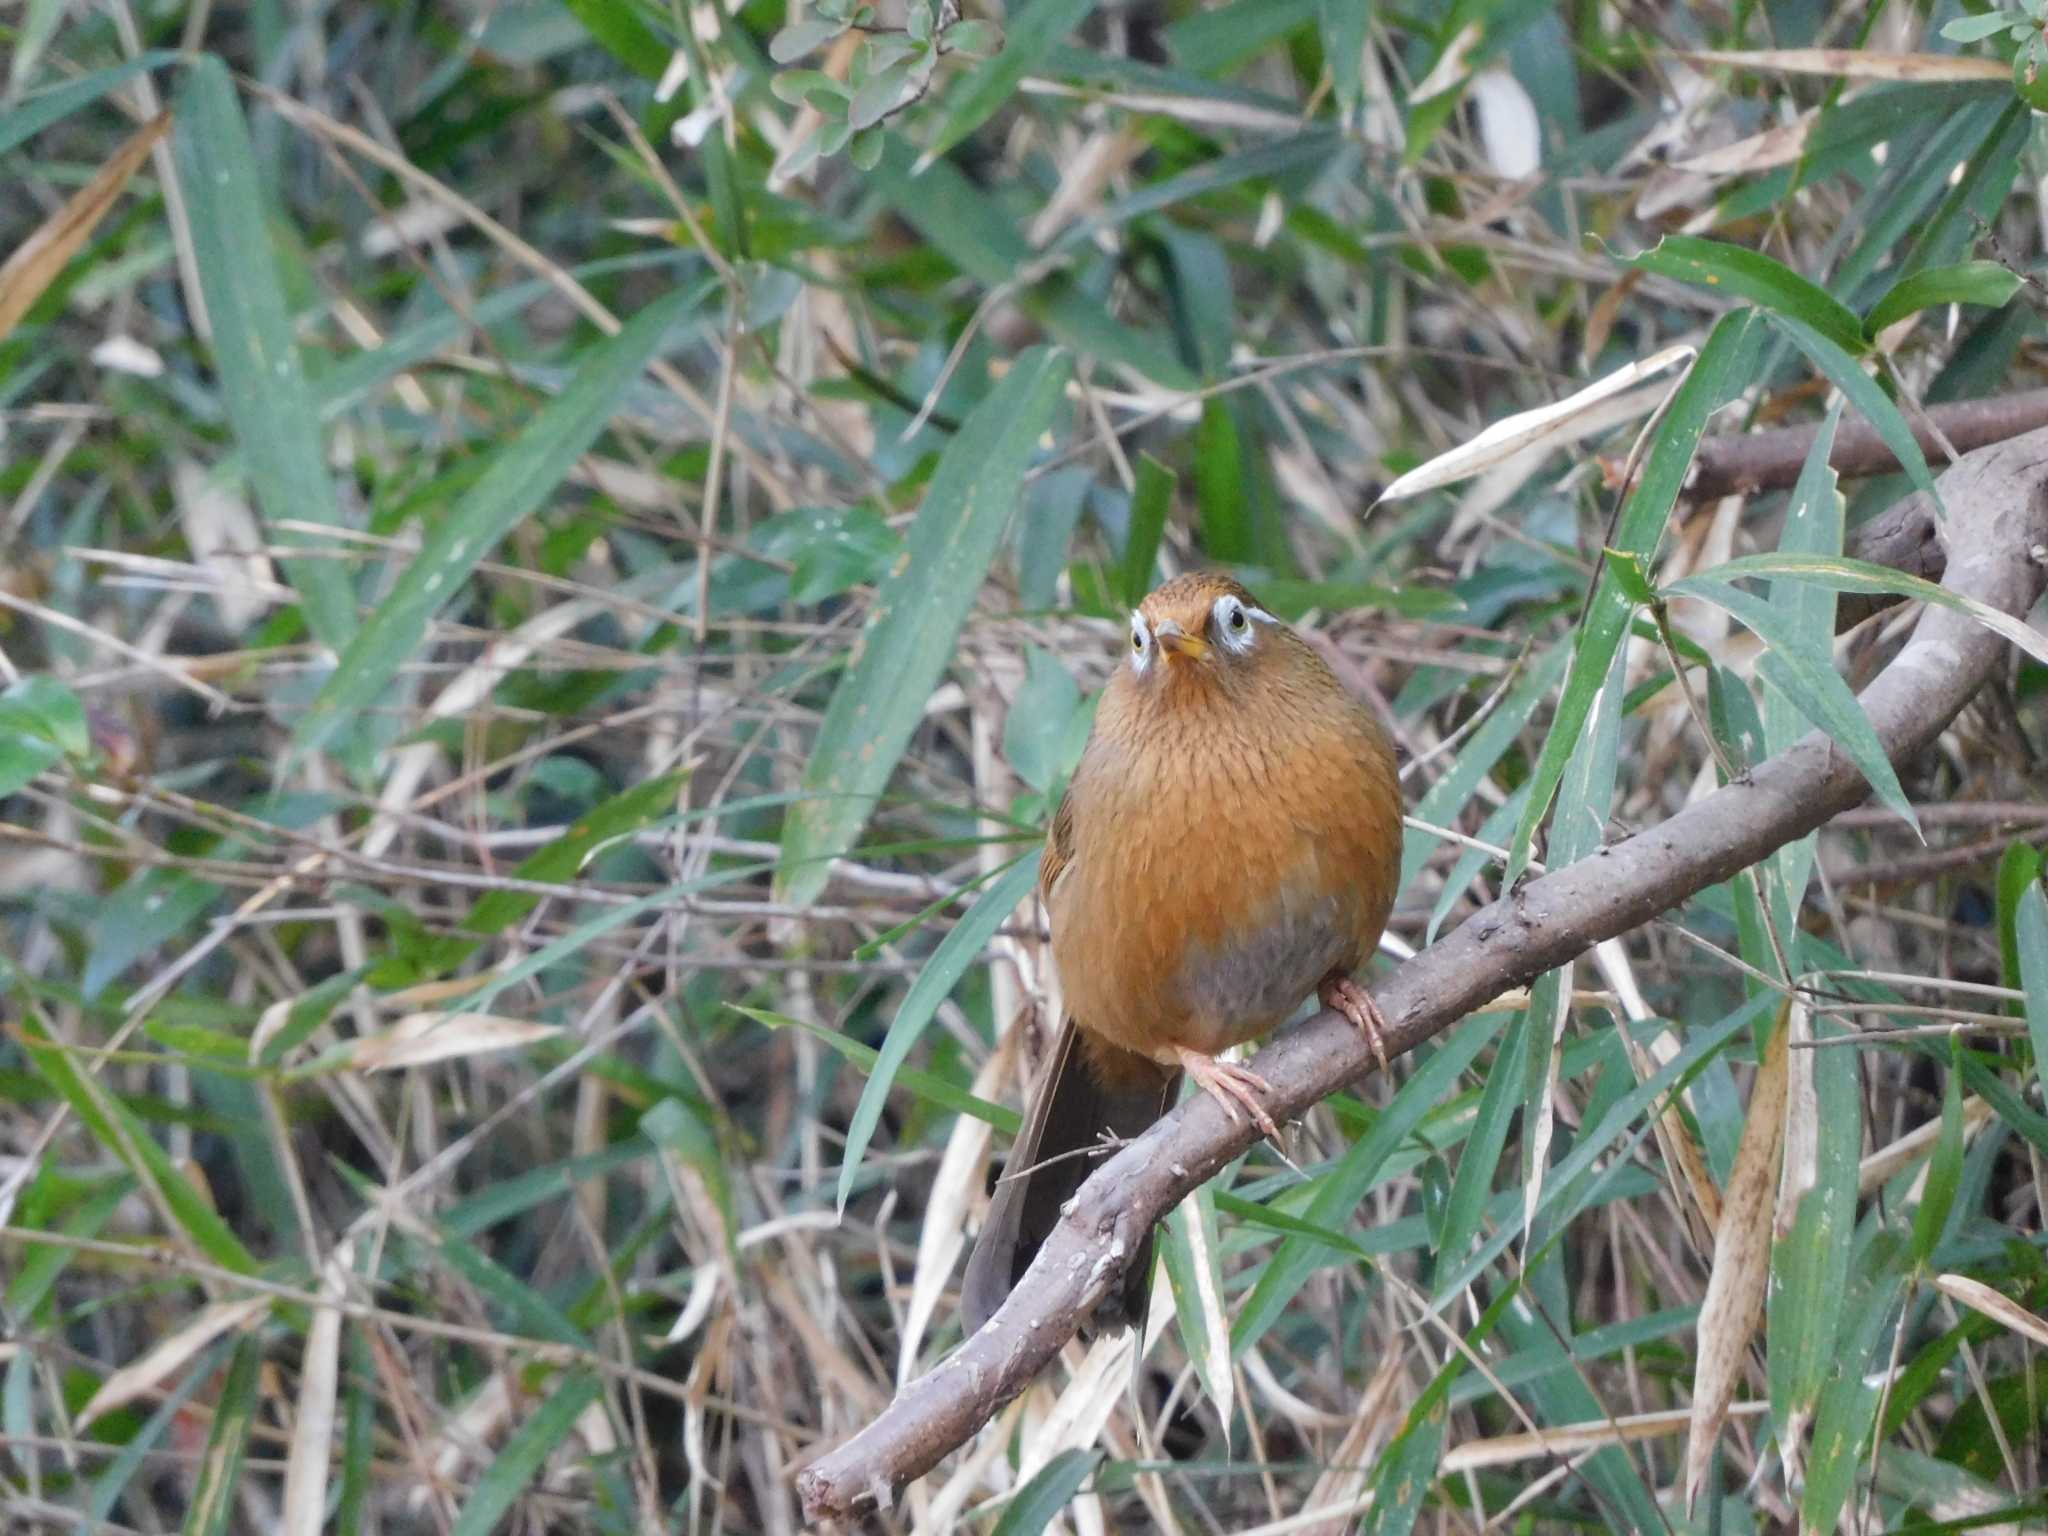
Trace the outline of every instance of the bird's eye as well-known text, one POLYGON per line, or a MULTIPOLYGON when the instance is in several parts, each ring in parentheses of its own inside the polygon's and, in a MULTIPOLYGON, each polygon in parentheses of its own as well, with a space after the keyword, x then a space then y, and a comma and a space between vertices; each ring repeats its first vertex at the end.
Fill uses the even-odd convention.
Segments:
POLYGON ((1230 611, 1226 622, 1231 632, 1236 633, 1243 633, 1249 626, 1249 620, 1243 608, 1234 606, 1230 611))
POLYGON ((1131 638, 1133 652, 1140 653, 1144 652, 1146 641, 1143 633, 1139 631, 1134 631, 1131 638))

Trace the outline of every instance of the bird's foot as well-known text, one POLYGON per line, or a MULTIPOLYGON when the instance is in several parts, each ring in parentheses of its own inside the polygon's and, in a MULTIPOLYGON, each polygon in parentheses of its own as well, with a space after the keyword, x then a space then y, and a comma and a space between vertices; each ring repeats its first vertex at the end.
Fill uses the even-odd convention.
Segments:
POLYGON ((1177 1053, 1182 1067, 1195 1082, 1215 1098, 1234 1122, 1238 1119, 1240 1107, 1270 1140, 1279 1141, 1279 1128, 1260 1100, 1260 1095, 1271 1093, 1271 1086, 1263 1077, 1246 1067, 1183 1047, 1177 1053))
POLYGON ((1322 1005, 1341 1013, 1365 1035, 1382 1074, 1389 1070, 1389 1061, 1382 1032, 1387 1028, 1385 1019, 1369 992, 1353 978, 1339 974, 1326 978, 1318 989, 1318 998, 1322 1005))

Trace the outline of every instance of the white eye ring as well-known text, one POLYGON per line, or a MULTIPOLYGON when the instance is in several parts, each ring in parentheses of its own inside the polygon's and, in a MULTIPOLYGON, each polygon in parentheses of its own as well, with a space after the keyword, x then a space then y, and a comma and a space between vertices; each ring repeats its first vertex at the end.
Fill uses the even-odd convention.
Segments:
POLYGON ((1150 664, 1153 649, 1149 628, 1142 614, 1134 610, 1130 617, 1131 664, 1135 672, 1143 673, 1150 664))
POLYGON ((1226 594, 1218 599, 1214 605, 1212 624, 1217 639, 1226 649, 1236 654, 1244 654, 1251 649, 1256 639, 1255 622, 1273 623, 1273 617, 1264 610, 1247 605, 1234 595, 1226 594))

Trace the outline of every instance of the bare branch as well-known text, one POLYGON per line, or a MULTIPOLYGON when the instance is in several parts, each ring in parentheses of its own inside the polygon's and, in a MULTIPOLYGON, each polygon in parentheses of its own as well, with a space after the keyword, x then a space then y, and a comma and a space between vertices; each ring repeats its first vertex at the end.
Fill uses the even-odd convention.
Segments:
MULTIPOLYGON (((1680 904, 1863 800, 1868 787, 1846 757, 1815 733, 1667 821, 1509 893, 1400 968, 1376 990, 1392 1053, 1411 1049, 1508 990, 1680 904)), ((1252 1128, 1233 1124, 1208 1096, 1198 1096, 1107 1162, 1085 1185, 1013 1294, 986 1326, 937 1368, 904 1389, 874 1423, 800 1473, 799 1485, 809 1519, 852 1518, 931 1469, 1025 1387, 1114 1284, 1146 1229, 1248 1146, 1252 1128)), ((1949 517, 1945 582, 1951 589, 2021 617, 2031 609, 2048 577, 2048 428, 1968 455, 1940 478, 1949 517)), ((1926 609, 1909 643, 1861 698, 1888 756, 1900 762, 1928 746, 1990 675, 2004 652, 1999 638, 1948 609, 1926 609)), ((1272 1110, 1289 1118, 1364 1075, 1374 1065, 1370 1046, 1340 1015, 1326 1011, 1268 1044, 1253 1064, 1273 1086, 1272 1110)))
MULTIPOLYGON (((1688 501, 1700 502, 1735 493, 1792 487, 1817 435, 1817 425, 1808 424, 1759 432, 1711 436, 1702 441, 1683 494, 1688 501)), ((1909 414, 1909 423, 1923 452, 1931 457, 1948 453, 1943 440, 1964 454, 2048 425, 2048 388, 1981 399, 1937 404, 1909 414)), ((1867 420, 1852 419, 1840 425, 1829 463, 1845 479, 1897 472, 1900 461, 1867 420)), ((1618 461, 1609 468, 1610 477, 1618 472, 1618 461)))

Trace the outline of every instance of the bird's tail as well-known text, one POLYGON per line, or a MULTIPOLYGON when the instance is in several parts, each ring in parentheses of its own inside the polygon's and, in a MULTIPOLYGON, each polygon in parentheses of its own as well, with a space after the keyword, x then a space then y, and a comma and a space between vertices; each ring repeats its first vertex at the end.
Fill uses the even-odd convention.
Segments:
MULTIPOLYGON (((1081 1033, 1068 1018, 1033 1095, 1031 1106, 972 1252, 963 1280, 962 1307, 964 1333, 974 1334, 1007 1297, 1057 1223, 1062 1208, 1096 1166, 1104 1132, 1124 1140, 1142 1133, 1172 1106, 1181 1072, 1081 1033)), ((1152 1237, 1148 1230, 1124 1276, 1120 1292, 1105 1299, 1095 1315, 1095 1326, 1142 1325, 1152 1271, 1152 1237)))

